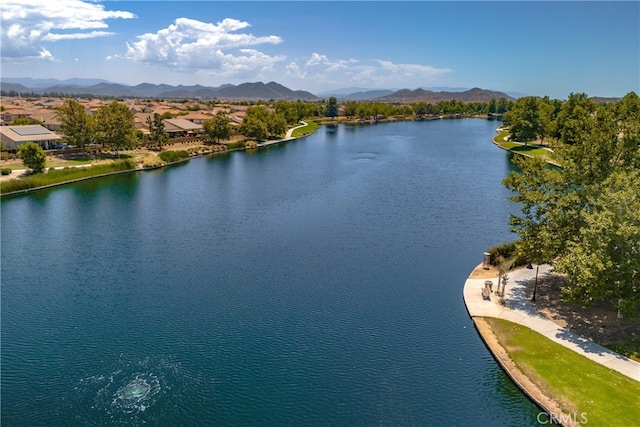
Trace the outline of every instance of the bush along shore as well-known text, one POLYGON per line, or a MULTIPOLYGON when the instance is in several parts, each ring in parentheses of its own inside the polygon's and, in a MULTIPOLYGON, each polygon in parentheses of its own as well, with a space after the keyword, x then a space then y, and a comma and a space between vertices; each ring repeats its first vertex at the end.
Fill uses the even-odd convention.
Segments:
POLYGON ((30 174, 18 179, 14 179, 3 181, 0 187, 0 193, 4 196, 23 193, 39 189, 43 189, 97 177, 129 172, 136 169, 135 163, 128 159, 120 161, 88 167, 69 167, 62 169, 51 169, 47 172, 30 174))

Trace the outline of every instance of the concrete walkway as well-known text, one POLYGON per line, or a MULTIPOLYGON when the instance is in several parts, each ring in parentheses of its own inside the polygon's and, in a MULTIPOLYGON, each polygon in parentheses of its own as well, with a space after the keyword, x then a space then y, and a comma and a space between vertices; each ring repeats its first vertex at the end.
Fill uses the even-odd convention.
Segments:
POLYGON ((263 147, 280 143, 293 139, 292 134, 294 130, 307 126, 307 122, 301 121, 302 124, 298 126, 292 128, 288 130, 284 138, 283 139, 267 141, 262 143, 258 143, 258 147, 263 147))
MULTIPOLYGON (((504 298, 507 304, 501 305, 495 291, 497 291, 498 277, 477 279, 468 278, 464 287, 464 298, 467 309, 471 317, 485 316, 499 318, 523 325, 540 333, 546 337, 586 357, 637 381, 640 381, 640 363, 621 355, 558 326, 535 309, 530 302, 526 294, 526 284, 535 279, 536 269, 522 268, 509 272, 509 278, 506 288, 504 298), (486 280, 491 280, 493 284, 493 291, 488 301, 482 297, 482 289, 486 280)), ((547 265, 540 265, 538 278, 550 272, 551 267, 547 265)))

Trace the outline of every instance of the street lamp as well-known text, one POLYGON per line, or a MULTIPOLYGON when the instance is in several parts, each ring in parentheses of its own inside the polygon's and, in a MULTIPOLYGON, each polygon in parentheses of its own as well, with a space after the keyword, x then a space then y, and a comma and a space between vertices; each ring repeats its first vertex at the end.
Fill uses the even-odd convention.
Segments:
MULTIPOLYGON (((536 274, 535 278, 533 294, 531 300, 533 302, 537 301, 536 300, 536 296, 538 279, 538 275, 539 265, 536 265, 536 274)), ((530 262, 527 268, 533 268, 530 262)))

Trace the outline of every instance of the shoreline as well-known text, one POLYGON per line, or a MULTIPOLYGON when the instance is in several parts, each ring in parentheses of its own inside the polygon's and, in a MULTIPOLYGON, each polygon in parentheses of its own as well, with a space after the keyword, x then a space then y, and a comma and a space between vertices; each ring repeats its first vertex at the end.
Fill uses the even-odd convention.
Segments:
MULTIPOLYGON (((621 355, 560 327, 540 313, 530 304, 526 292, 526 285, 535 275, 534 271, 522 267, 509 272, 509 284, 506 288, 504 298, 506 302, 502 305, 494 292, 485 300, 481 291, 486 280, 491 280, 495 284, 499 283, 497 273, 494 269, 484 270, 481 263, 469 275, 464 285, 463 298, 468 313, 480 337, 495 360, 516 385, 533 402, 551 417, 561 418, 561 424, 569 426, 578 425, 575 419, 562 411, 558 402, 546 393, 518 368, 505 349, 499 342, 496 334, 485 318, 503 319, 521 325, 541 334, 546 338, 598 363, 609 369, 614 370, 636 381, 640 381, 640 363, 621 355)), ((550 266, 540 265, 540 275, 550 274, 550 266)))
MULTIPOLYGON (((493 137, 491 141, 495 145, 500 149, 501 149, 515 155, 518 155, 533 159, 533 158, 537 157, 530 154, 517 151, 507 148, 503 147, 496 139, 499 135, 501 128, 500 127, 495 130, 498 134, 493 137)), ((562 168, 561 165, 547 158, 545 159, 546 163, 559 168, 562 168)), ((545 147, 539 147, 543 148, 552 152, 549 148, 545 147)))
MULTIPOLYGON (((313 134, 315 130, 311 131, 310 133, 294 137, 292 134, 294 130, 307 126, 306 121, 301 121, 302 125, 294 126, 287 131, 284 138, 258 143, 256 147, 250 148, 245 147, 229 149, 224 151, 209 151, 195 154, 186 159, 164 164, 109 173, 84 177, 68 181, 65 181, 44 186, 36 187, 0 194, 0 199, 6 197, 14 197, 19 196, 33 192, 62 186, 96 178, 99 178, 128 173, 133 173, 158 169, 186 162, 192 158, 213 155, 219 155, 236 151, 241 151, 254 150, 293 141, 304 138, 313 134)), ((387 123, 397 121, 406 121, 407 119, 387 118, 376 121, 372 120, 363 121, 356 119, 350 121, 334 120, 323 120, 315 122, 321 127, 326 124, 368 125, 382 123, 387 123)), ((450 115, 446 116, 429 117, 408 119, 414 121, 451 120, 469 118, 475 118, 489 120, 488 118, 481 116, 450 115)), ((25 169, 17 169, 13 172, 22 171, 25 169)), ((21 179, 19 177, 11 179, 21 179)))
MULTIPOLYGON (((84 177, 68 181, 64 181, 44 186, 36 187, 0 194, 0 198, 21 196, 32 192, 44 190, 84 181, 93 179, 130 173, 134 173, 160 169, 188 162, 191 158, 220 155, 236 151, 248 151, 247 147, 241 148, 234 148, 222 151, 210 151, 194 154, 188 158, 179 160, 174 162, 166 163, 160 165, 137 168, 84 177)), ((263 142, 251 149, 254 150, 280 144, 305 138, 314 132, 297 137, 290 136, 294 130, 307 125, 303 125, 294 127, 288 130, 285 138, 263 142)), ((16 180, 21 178, 12 178, 16 180)), ((89 166, 81 166, 84 167, 91 167, 89 166)))

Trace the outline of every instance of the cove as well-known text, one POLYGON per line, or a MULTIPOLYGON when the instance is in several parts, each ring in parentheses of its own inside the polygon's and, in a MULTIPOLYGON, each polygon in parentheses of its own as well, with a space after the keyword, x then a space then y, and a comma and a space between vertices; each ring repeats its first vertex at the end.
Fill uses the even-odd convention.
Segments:
POLYGON ((192 159, 189 163, 161 170, 96 179, 2 201, 2 336, 1 421, 7 425, 101 425, 122 424, 201 425, 536 425, 538 410, 506 377, 482 343, 463 305, 462 290, 465 280, 490 245, 511 239, 506 216, 517 211, 500 182, 512 167, 508 154, 490 144, 497 123, 476 119, 326 126, 307 138, 252 152, 235 152, 219 157, 192 159))

